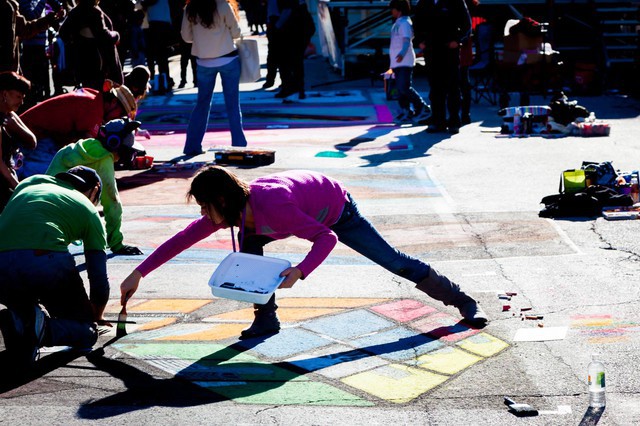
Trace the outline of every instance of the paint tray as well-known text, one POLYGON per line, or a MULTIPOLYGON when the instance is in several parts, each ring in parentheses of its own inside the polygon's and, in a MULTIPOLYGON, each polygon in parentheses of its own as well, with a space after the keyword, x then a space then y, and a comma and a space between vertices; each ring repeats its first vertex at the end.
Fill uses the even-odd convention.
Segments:
POLYGON ((260 166, 272 164, 275 160, 275 151, 261 150, 224 149, 224 150, 215 151, 214 156, 216 164, 248 165, 249 166, 260 166))
POLYGON ((224 298, 260 304, 265 304, 270 299, 274 292, 283 281, 285 277, 279 277, 280 273, 291 266, 289 261, 281 259, 235 252, 228 255, 219 265, 210 278, 209 285, 214 296, 224 298))

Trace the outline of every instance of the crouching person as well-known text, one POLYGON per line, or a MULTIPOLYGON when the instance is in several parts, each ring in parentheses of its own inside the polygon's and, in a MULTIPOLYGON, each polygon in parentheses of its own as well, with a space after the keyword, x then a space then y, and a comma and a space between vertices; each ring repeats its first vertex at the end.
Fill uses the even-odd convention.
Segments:
POLYGON ((75 166, 82 165, 93 169, 98 173, 103 185, 100 201, 103 207, 107 236, 108 246, 115 255, 139 255, 143 254, 139 248, 124 244, 121 229, 123 210, 116 183, 115 168, 114 164, 121 160, 128 162, 132 161, 136 154, 144 151, 144 147, 135 141, 135 132, 142 123, 126 118, 112 120, 101 126, 96 137, 85 139, 67 145, 59 150, 49 165, 46 174, 54 176, 75 166))
POLYGON ((106 232, 95 206, 99 202, 102 184, 94 169, 80 166, 55 176, 35 175, 22 181, 15 190, 0 219, 0 302, 8 308, 0 311, 0 327, 7 352, 17 369, 26 369, 32 365, 41 346, 70 346, 80 350, 91 348, 97 340, 96 321, 101 320, 109 295, 109 284, 106 271, 106 232), (68 250, 68 245, 76 240, 83 243, 90 288, 90 297, 88 297, 73 257, 68 250), (47 309, 45 314, 40 305, 47 309))

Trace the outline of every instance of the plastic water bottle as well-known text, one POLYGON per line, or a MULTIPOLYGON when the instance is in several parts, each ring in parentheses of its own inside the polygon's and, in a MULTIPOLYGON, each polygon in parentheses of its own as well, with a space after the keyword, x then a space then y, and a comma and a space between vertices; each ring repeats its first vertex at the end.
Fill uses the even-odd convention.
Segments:
POLYGON ((591 361, 588 366, 588 375, 589 397, 589 406, 595 408, 600 408, 605 407, 606 403, 605 388, 606 390, 604 364, 597 359, 597 355, 594 354, 591 361))
POLYGON ((638 179, 637 177, 632 177, 631 180, 631 191, 630 195, 632 199, 634 204, 640 202, 640 190, 639 186, 638 179))
POLYGON ((520 108, 516 108, 513 118, 513 134, 516 135, 520 135, 522 130, 521 127, 522 127, 521 118, 520 108))

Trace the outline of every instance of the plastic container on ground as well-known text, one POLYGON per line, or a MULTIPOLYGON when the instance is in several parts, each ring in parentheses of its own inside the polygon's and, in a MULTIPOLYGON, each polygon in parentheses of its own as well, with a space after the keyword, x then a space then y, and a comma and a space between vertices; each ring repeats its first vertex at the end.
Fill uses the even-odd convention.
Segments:
POLYGON ((235 252, 230 254, 222 261, 209 280, 213 296, 260 304, 265 304, 285 278, 280 277, 280 273, 292 265, 288 260, 236 252, 235 252))
POLYGON ((595 408, 601 408, 606 406, 606 398, 605 394, 606 388, 604 364, 598 360, 598 356, 594 354, 591 361, 588 366, 588 372, 589 406, 595 408))

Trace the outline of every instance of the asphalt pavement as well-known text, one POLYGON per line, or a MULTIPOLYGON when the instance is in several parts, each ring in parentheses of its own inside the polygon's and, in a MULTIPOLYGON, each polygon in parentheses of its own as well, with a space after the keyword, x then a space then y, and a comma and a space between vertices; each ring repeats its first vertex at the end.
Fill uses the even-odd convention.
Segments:
MULTIPOLYGON (((425 133, 425 126, 396 126, 390 121, 398 106, 385 98, 381 80, 362 79, 346 81, 319 56, 306 60, 307 98, 284 103, 260 88, 263 80, 240 87, 249 149, 275 151, 274 164, 256 167, 228 165, 245 179, 282 170, 302 168, 322 171, 345 182, 363 212, 389 241, 403 251, 426 260, 480 301, 492 321, 481 331, 462 324, 457 312, 417 291, 414 287, 339 244, 322 266, 292 288, 277 291, 283 330, 274 337, 241 341, 237 337, 253 318, 250 303, 212 297, 208 278, 231 250, 230 234, 220 232, 189 249, 145 278, 128 307, 128 334, 90 357, 55 348, 44 350, 33 375, 20 381, 3 380, 0 396, 0 424, 170 424, 387 425, 391 424, 476 425, 640 425, 639 331, 640 287, 640 221, 608 221, 601 217, 552 220, 538 217, 541 197, 557 193, 561 171, 581 166, 582 161, 611 161, 621 172, 640 169, 636 138, 640 131, 640 101, 620 95, 572 97, 612 126, 609 137, 513 138, 500 135, 497 107, 484 102, 472 105, 472 122, 455 135, 425 133), (606 409, 588 409, 587 366, 595 352, 606 366, 606 409), (504 403, 504 396, 537 409, 537 417, 516 417, 504 403)), ((147 254, 198 216, 200 209, 184 200, 192 173, 230 146, 224 118, 212 113, 212 129, 205 137, 203 156, 182 158, 184 119, 170 112, 192 102, 195 90, 189 86, 164 97, 152 96, 140 108, 163 113, 147 123, 153 136, 141 140, 154 160, 153 169, 117 172, 124 211, 123 231, 127 243, 139 246, 147 254)), ((111 285, 110 318, 119 313, 119 284, 144 257, 111 257, 108 264, 111 285)), ((268 245, 266 254, 298 263, 309 248, 307 242, 289 239, 268 245)), ((419 75, 414 86, 426 97, 426 81, 419 75)), ((100 337, 98 347, 114 339, 113 328, 100 337)), ((550 99, 533 96, 531 104, 547 105, 550 99)), ((221 110, 221 94, 214 94, 214 110, 221 110)), ((174 79, 178 76, 176 59, 172 63, 174 79)), ((266 39, 258 36, 263 54, 266 39)))

